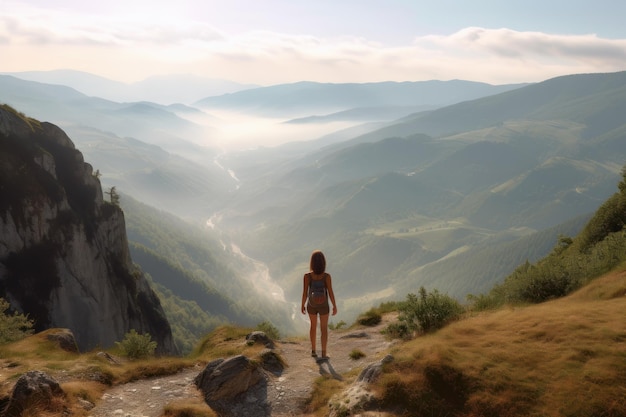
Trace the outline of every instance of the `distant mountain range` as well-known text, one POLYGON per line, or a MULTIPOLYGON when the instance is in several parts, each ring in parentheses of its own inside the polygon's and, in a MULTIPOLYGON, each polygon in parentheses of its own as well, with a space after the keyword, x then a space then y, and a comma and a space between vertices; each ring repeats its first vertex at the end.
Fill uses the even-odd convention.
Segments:
POLYGON ((531 85, 494 96, 456 104, 428 112, 417 113, 389 127, 372 133, 372 139, 411 134, 417 132, 435 136, 441 136, 493 127, 508 121, 519 120, 538 121, 565 120, 585 124, 585 131, 580 133, 586 138, 623 126, 623 110, 626 104, 625 94, 626 72, 619 72, 610 74, 592 74, 564 76, 531 85))
POLYGON ((242 84, 226 80, 208 78, 187 74, 175 74, 150 77, 144 80, 132 83, 123 83, 88 73, 74 70, 52 70, 50 71, 32 71, 5 73, 0 73, 4 75, 11 75, 24 80, 42 83, 68 86, 89 96, 102 98, 113 101, 122 102, 149 101, 165 105, 176 103, 190 104, 205 97, 230 93, 245 89, 257 87, 256 85, 242 84))
POLYGON ((195 221, 210 222, 226 246, 232 242, 247 255, 268 265, 272 277, 281 285, 287 300, 299 300, 302 273, 313 248, 326 251, 344 315, 362 312, 364 305, 401 297, 423 285, 444 290, 458 298, 489 289, 528 257, 536 259, 550 250, 560 233, 575 234, 584 221, 615 189, 622 166, 626 163, 626 124, 622 114, 626 104, 626 72, 564 76, 529 85, 492 86, 461 81, 412 83, 324 84, 307 82, 251 89, 203 99, 191 105, 166 106, 148 102, 119 103, 85 95, 73 89, 0 76, 1 99, 27 114, 60 123, 102 176, 103 185, 120 185, 140 201, 195 221), (210 140, 220 129, 195 120, 208 117, 213 110, 276 118, 278 125, 302 128, 341 120, 354 122, 349 127, 309 141, 223 153, 210 140), (197 145, 201 138, 208 146, 197 145))
POLYGON ((519 88, 524 84, 515 84, 494 86, 489 84, 458 80, 448 81, 387 82, 371 83, 351 83, 337 84, 310 82, 302 82, 250 89, 228 94, 206 98, 198 101, 194 105, 203 108, 217 108, 275 117, 280 116, 302 117, 314 115, 326 115, 351 109, 376 108, 390 108, 409 107, 408 115, 418 107, 435 108, 519 88))
MULTIPOLYGON (((516 261, 506 262, 494 249, 594 211, 615 189, 621 168, 626 162, 626 121, 620 113, 626 106, 626 72, 609 74, 591 74, 560 77, 518 89, 417 114, 343 142, 321 147, 270 168, 266 153, 258 163, 251 152, 228 156, 222 163, 234 169, 243 185, 223 216, 221 226, 242 243, 243 250, 269 263, 274 275, 288 288, 310 250, 323 247, 332 257, 332 269, 338 277, 336 287, 346 298, 344 308, 355 308, 364 301, 393 297, 426 284, 463 298, 468 292, 485 290, 516 268, 516 261), (460 254, 468 268, 458 272, 460 254), (473 258, 481 259, 481 266, 468 263, 473 258), (483 252, 491 244, 491 256, 483 252)), ((298 289, 295 284, 290 297, 297 297, 298 289)), ((556 232, 552 233, 551 244, 556 244, 556 232)))

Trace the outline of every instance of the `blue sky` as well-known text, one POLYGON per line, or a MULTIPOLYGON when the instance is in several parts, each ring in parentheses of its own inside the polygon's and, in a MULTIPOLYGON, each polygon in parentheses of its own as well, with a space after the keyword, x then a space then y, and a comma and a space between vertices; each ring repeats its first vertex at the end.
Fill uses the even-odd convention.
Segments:
POLYGON ((105 2, 87 2, 83 0, 0 0, 0 72, 64 69, 75 69, 126 82, 137 81, 153 75, 181 73, 266 85, 303 80, 327 82, 357 82, 467 79, 495 84, 538 81, 564 74, 626 70, 626 2, 614 0, 580 1, 433 0, 429 1, 319 0, 315 1, 285 0, 179 0, 175 1, 145 0, 109 0, 105 2))

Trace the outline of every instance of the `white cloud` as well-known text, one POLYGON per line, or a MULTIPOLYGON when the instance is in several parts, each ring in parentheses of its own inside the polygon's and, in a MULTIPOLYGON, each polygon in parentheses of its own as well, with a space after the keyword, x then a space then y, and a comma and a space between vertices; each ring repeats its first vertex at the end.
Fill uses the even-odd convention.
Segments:
POLYGON ((331 82, 362 82, 388 80, 465 79, 497 83, 538 81, 559 75, 584 72, 608 72, 626 69, 626 40, 603 39, 593 35, 568 35, 470 27, 445 36, 423 36, 404 46, 392 46, 355 36, 327 38, 318 36, 284 34, 267 31, 251 31, 230 36, 207 22, 181 20, 163 15, 133 13, 116 19, 111 15, 79 15, 67 10, 43 10, 17 5, 3 9, 0 20, 0 71, 42 70, 60 68, 74 68, 126 81, 130 81, 168 72, 183 72, 238 81, 265 84, 311 80, 331 82))
POLYGON ((473 50, 480 53, 507 58, 533 57, 544 57, 586 60, 590 58, 594 60, 598 58, 609 61, 623 61, 626 56, 626 40, 616 40, 602 39, 593 34, 585 35, 554 35, 537 32, 519 32, 508 29, 489 30, 475 27, 462 30, 435 43, 454 48, 459 46, 473 50))

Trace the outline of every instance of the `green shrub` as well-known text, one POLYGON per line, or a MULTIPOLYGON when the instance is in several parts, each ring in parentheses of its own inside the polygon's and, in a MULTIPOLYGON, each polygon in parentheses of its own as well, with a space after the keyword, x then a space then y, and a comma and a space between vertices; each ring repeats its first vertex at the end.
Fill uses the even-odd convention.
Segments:
POLYGON ((19 340, 33 333, 33 321, 26 316, 15 312, 13 314, 7 313, 7 311, 11 305, 4 299, 0 297, 0 344, 8 343, 19 340))
POLYGON ((120 342, 116 342, 116 344, 121 351, 123 355, 131 359, 138 359, 152 356, 157 346, 156 342, 151 340, 151 336, 147 333, 142 335, 137 333, 135 329, 131 329, 129 333, 126 334, 124 340, 120 342))
POLYGON ((477 312, 479 311, 492 310, 496 309, 500 307, 504 304, 504 298, 500 294, 501 292, 496 290, 500 287, 496 284, 489 294, 482 294, 478 295, 468 294, 467 299, 470 305, 469 309, 477 312))
POLYGON ((390 338, 395 339, 410 339, 412 333, 408 326, 406 322, 399 321, 399 322, 390 323, 385 329, 383 329, 382 333, 390 338))
POLYGON ((270 322, 266 320, 262 322, 257 325, 257 330, 263 331, 269 338, 273 340, 277 340, 280 339, 280 333, 278 329, 270 322))
POLYGON ((361 325, 368 326, 374 326, 379 324, 382 320, 382 315, 375 309, 373 308, 368 311, 364 313, 357 318, 357 322, 361 325))
POLYGON ((610 234, 616 232, 621 231, 626 223, 626 192, 620 192, 613 195, 603 204, 599 208, 580 234, 580 245, 581 251, 586 251, 604 239, 610 234))
POLYGON ((438 290, 428 293, 424 287, 421 287, 418 295, 412 294, 407 294, 407 300, 399 307, 400 313, 399 319, 407 324, 409 330, 419 331, 425 333, 434 331, 440 329, 450 322, 456 319, 464 312, 464 308, 454 299, 444 294, 439 293, 438 290))
POLYGON ((529 274, 523 287, 519 289, 518 296, 521 301, 527 302, 538 303, 562 297, 568 294, 575 285, 567 271, 547 271, 543 273, 539 270, 537 273, 529 274))

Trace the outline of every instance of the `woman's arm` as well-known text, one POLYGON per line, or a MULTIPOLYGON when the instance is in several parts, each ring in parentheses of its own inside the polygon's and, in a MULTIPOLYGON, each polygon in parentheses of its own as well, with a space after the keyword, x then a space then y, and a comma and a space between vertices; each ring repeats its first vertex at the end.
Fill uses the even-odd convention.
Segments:
POLYGON ((301 310, 302 314, 306 314, 306 309, 305 304, 308 296, 307 291, 308 293, 308 278, 309 274, 304 274, 303 281, 303 288, 301 306, 301 310))
POLYGON ((330 274, 327 274, 327 283, 326 281, 328 293, 333 306, 333 309, 332 314, 333 316, 337 314, 337 308, 334 294, 332 286, 332 279, 330 274))

